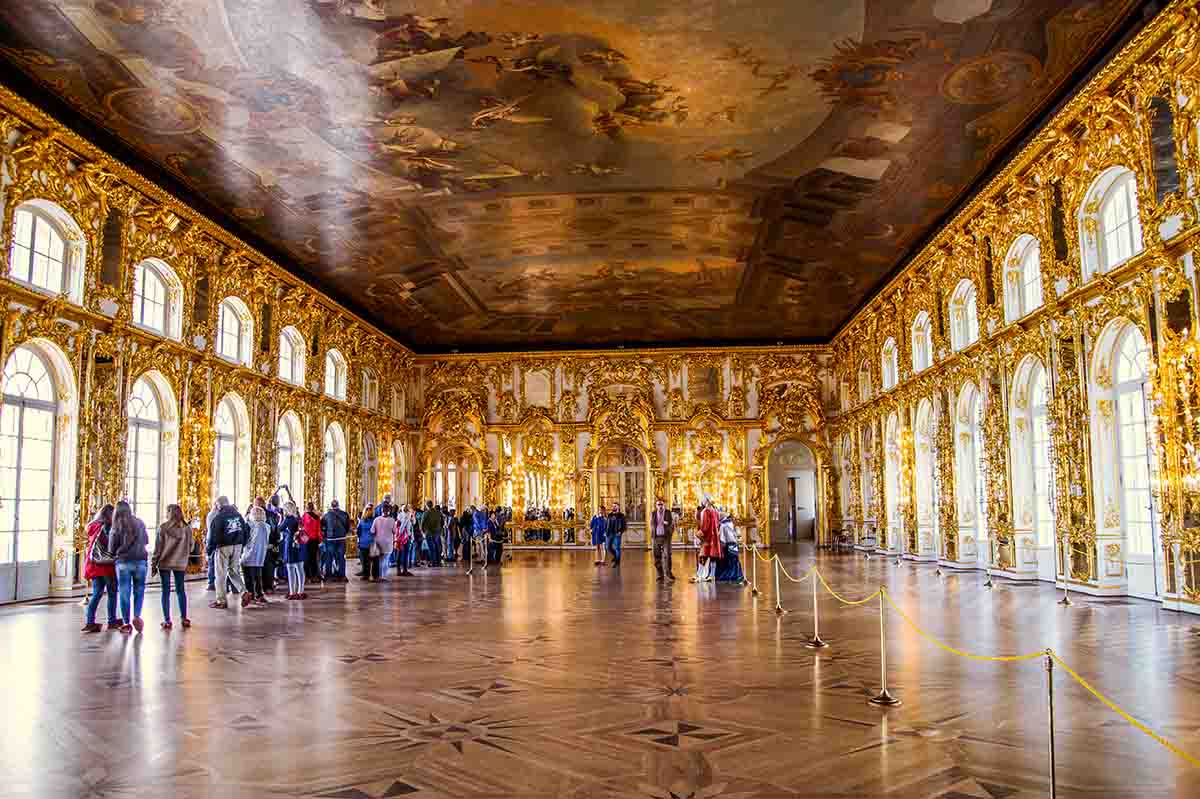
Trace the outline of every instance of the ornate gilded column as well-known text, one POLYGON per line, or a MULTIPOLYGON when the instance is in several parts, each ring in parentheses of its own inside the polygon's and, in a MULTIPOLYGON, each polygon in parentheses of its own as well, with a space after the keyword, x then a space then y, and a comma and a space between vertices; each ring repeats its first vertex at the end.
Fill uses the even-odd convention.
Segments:
POLYGON ((1008 460, 1009 442, 1006 393, 1003 369, 994 362, 984 377, 985 401, 983 428, 983 456, 985 468, 985 482, 988 532, 989 536, 989 564, 992 568, 1011 569, 1015 566, 1015 549, 1011 508, 1008 460))
POLYGON ((936 406, 935 452, 936 488, 938 495, 938 518, 941 541, 940 560, 954 562, 958 560, 958 534, 959 526, 955 477, 954 414, 953 392, 950 388, 939 390, 936 406))
POLYGON ((1056 544, 1057 573, 1072 580, 1091 581, 1095 578, 1096 561, 1095 548, 1096 537, 1091 498, 1092 486, 1090 463, 1090 428, 1082 368, 1082 329, 1075 312, 1069 312, 1058 320, 1058 329, 1053 348, 1052 381, 1052 399, 1048 412, 1051 419, 1051 457, 1055 476, 1056 520, 1059 540, 1056 544))
POLYGON ((203 547, 204 521, 212 503, 212 469, 215 435, 211 422, 209 374, 210 368, 194 361, 187 361, 182 371, 181 388, 181 418, 180 423, 178 496, 185 518, 193 520, 195 538, 203 547))
POLYGON ((898 417, 900 421, 899 439, 900 457, 898 478, 901 522, 903 527, 903 553, 906 557, 915 558, 920 555, 916 499, 915 472, 915 437, 913 433, 915 407, 911 402, 903 404, 900 408, 898 417))

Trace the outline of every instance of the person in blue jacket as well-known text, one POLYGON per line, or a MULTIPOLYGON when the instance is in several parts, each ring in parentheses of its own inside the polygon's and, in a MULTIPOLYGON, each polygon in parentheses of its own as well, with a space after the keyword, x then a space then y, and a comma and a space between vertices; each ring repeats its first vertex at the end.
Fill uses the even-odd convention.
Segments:
POLYGON ((598 506, 590 521, 591 539, 592 546, 595 548, 596 558, 594 565, 599 566, 604 565, 605 561, 606 532, 607 524, 607 517, 598 506))
MULTIPOLYGON (((373 564, 370 548, 374 541, 373 526, 375 516, 383 514, 367 504, 357 524, 356 530, 357 534, 357 544, 359 552, 361 568, 360 572, 357 576, 364 580, 370 580, 374 577, 378 577, 379 567, 377 563, 373 564)), ((380 507, 385 511, 388 507, 386 502, 380 507)))

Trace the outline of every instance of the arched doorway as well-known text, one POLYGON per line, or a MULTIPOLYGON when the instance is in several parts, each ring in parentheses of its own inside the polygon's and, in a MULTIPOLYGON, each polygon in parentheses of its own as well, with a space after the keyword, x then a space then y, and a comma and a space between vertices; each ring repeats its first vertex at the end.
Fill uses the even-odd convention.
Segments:
POLYGON ((886 538, 881 543, 884 549, 896 553, 903 551, 901 535, 900 492, 900 461, 901 457, 899 423, 897 415, 893 412, 886 420, 884 430, 884 502, 886 522, 886 538))
POLYGON ((767 482, 770 505, 770 520, 771 542, 793 541, 814 541, 816 536, 818 500, 817 495, 816 462, 813 452, 801 442, 788 440, 781 442, 772 449, 767 462, 767 482))
POLYGON ((922 399, 917 407, 915 429, 915 457, 914 461, 918 536, 918 548, 914 555, 923 556, 929 554, 940 556, 940 541, 938 519, 938 497, 935 488, 934 452, 935 446, 933 405, 928 399, 922 399))
POLYGON ((480 464, 480 457, 472 450, 463 446, 450 446, 439 453, 430 463, 426 498, 417 498, 418 503, 431 499, 438 505, 444 505, 459 512, 471 506, 480 507, 482 503, 480 464))
POLYGON ((638 447, 621 443, 614 443, 608 445, 597 453, 595 466, 596 476, 596 500, 601 508, 610 510, 614 504, 618 505, 626 516, 627 529, 624 538, 624 546, 646 542, 647 494, 647 466, 644 454, 638 447))
POLYGON ((378 455, 375 440, 373 434, 365 433, 363 440, 363 474, 362 495, 360 499, 360 504, 376 505, 378 501, 379 467, 378 455))
POLYGON ((165 378, 157 370, 140 375, 131 388, 127 404, 128 425, 125 495, 135 513, 146 525, 151 548, 153 548, 159 524, 163 521, 166 506, 177 499, 178 441, 174 393, 165 378))
MULTIPOLYGON (((48 596, 50 588, 51 562, 56 528, 61 520, 66 538, 59 546, 69 547, 71 515, 74 502, 75 466, 73 445, 76 434, 76 397, 69 360, 53 343, 37 340, 18 346, 5 362, 0 390, 0 603, 48 596)), ((60 563, 58 577, 67 578, 65 563, 60 563)))

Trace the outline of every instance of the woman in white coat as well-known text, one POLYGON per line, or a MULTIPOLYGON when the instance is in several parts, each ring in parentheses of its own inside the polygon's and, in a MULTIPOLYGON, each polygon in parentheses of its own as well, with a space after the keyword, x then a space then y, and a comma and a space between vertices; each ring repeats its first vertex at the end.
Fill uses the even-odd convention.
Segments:
MULTIPOLYGON (((372 525, 372 531, 375 543, 380 553, 377 561, 381 564, 386 564, 394 548, 396 525, 396 509, 394 505, 385 504, 380 515, 375 518, 372 525)), ((377 579, 386 579, 382 575, 377 579)))

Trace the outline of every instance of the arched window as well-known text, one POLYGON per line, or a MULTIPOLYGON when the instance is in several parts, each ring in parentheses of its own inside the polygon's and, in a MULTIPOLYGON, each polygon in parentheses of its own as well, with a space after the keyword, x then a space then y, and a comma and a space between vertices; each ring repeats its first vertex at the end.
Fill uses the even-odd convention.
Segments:
POLYGON ((1040 246, 1036 238, 1024 233, 1015 240, 1005 261, 1005 303, 1006 321, 1011 322, 1024 317, 1041 306, 1043 302, 1040 266, 1040 246))
POLYGON ((134 514, 144 522, 152 545, 162 518, 163 496, 163 412, 162 403, 154 387, 146 377, 141 377, 133 385, 127 404, 128 422, 126 484, 126 497, 132 506, 134 514))
POLYGON ((280 418, 276 434, 277 485, 287 487, 292 499, 299 507, 303 507, 304 493, 304 444, 303 429, 295 412, 287 411, 280 418))
POLYGON ((346 505, 346 438, 341 426, 336 422, 328 425, 324 438, 323 507, 328 508, 333 499, 337 499, 342 506, 346 505))
POLYGON ((282 380, 297 385, 304 385, 305 379, 305 339, 294 326, 287 326, 280 332, 279 349, 279 376, 282 380))
POLYGON ((402 504, 408 501, 406 460, 403 445, 397 440, 393 445, 393 460, 392 493, 393 501, 398 504, 402 504))
POLYGON ((893 338, 888 338, 885 342, 882 349, 882 375, 883 389, 886 391, 894 388, 898 381, 898 353, 896 343, 893 338))
POLYGON ((932 347, 931 324, 928 312, 922 311, 916 317, 912 326, 912 363, 914 374, 932 366, 932 347))
POLYGON ((3 403, 0 407, 0 592, 0 602, 46 595, 49 589, 49 566, 51 542, 55 523, 54 492, 57 482, 54 478, 57 393, 49 365, 33 347, 17 347, 5 364, 3 375, 3 403))
POLYGON ((1050 458, 1050 446, 1048 420, 1048 389, 1044 367, 1036 357, 1029 356, 1018 366, 1014 387, 1011 441, 1013 452, 1013 475, 1014 489, 1017 500, 1016 515, 1017 529, 1035 532, 1039 547, 1052 547, 1055 542, 1053 507, 1053 477, 1050 458))
POLYGON ((1101 174, 1090 188, 1080 212, 1080 235, 1084 280, 1090 279, 1099 273, 1106 272, 1142 251, 1142 230, 1139 217, 1136 179, 1133 172, 1123 167, 1112 167, 1101 174))
POLYGON ((983 398, 975 385, 967 383, 960 392, 956 408, 956 421, 955 482, 961 542, 959 559, 980 559, 985 562, 989 553, 987 547, 987 517, 983 439, 983 398))
POLYGON ((914 443, 915 449, 914 472, 914 483, 917 507, 918 545, 923 552, 926 548, 925 541, 938 541, 938 530, 937 493, 935 489, 934 452, 935 443, 933 407, 927 398, 919 403, 916 413, 914 443))
POLYGON ((71 217, 60 207, 48 201, 34 200, 22 204, 14 211, 8 274, 12 279, 43 291, 64 295, 75 302, 81 301, 84 254, 84 238, 81 230, 71 217))
POLYGON ((251 350, 253 338, 253 320, 248 308, 240 299, 231 297, 223 300, 219 307, 217 342, 217 352, 221 357, 247 366, 251 364, 251 350))
POLYGON ((240 397, 228 393, 217 406, 214 423, 216 435, 214 465, 215 469, 214 484, 216 495, 226 497, 242 510, 249 504, 249 421, 245 406, 240 397))
POLYGON ((1135 325, 1128 325, 1119 340, 1113 369, 1118 455, 1121 492, 1121 513, 1129 554, 1148 555, 1153 553, 1152 502, 1150 478, 1149 437, 1147 398, 1149 355, 1142 335, 1135 325))
POLYGON ((858 376, 859 402, 862 403, 869 401, 872 395, 871 375, 870 366, 868 360, 864 359, 860 365, 858 376))
POLYGON ((162 335, 177 339, 182 335, 181 324, 182 285, 172 269, 164 262, 157 259, 147 259, 138 264, 134 273, 134 291, 132 314, 134 324, 162 335))
POLYGON ((347 362, 339 351, 331 348, 326 354, 325 365, 325 381, 324 390, 326 395, 339 400, 345 400, 346 392, 347 362))
POLYGON ((951 297, 950 310, 952 347, 957 351, 973 345, 979 338, 979 329, 976 288, 970 279, 963 279, 956 287, 951 297))
POLYGON ((898 417, 893 413, 886 421, 884 431, 884 476, 885 482, 884 491, 886 522, 888 532, 885 547, 891 549, 900 549, 901 526, 900 511, 900 465, 901 455, 898 417))
POLYGON ((363 393, 362 398, 363 406, 368 409, 375 410, 379 409, 379 382, 377 377, 373 371, 369 369, 363 369, 363 393))
POLYGON ((364 452, 363 457, 363 468, 362 503, 374 505, 378 502, 379 468, 379 463, 375 438, 368 432, 363 439, 364 452))
POLYGON ((393 387, 391 394, 391 414, 394 419, 404 419, 404 395, 403 390, 398 387, 393 387))

